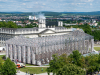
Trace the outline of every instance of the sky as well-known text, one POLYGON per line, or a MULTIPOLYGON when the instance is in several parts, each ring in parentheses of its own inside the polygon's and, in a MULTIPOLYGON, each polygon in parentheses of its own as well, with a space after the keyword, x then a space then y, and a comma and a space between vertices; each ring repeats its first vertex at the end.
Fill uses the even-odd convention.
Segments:
POLYGON ((100 0, 0 0, 0 12, 35 12, 46 11, 61 12, 87 12, 96 11, 100 11, 100 0))

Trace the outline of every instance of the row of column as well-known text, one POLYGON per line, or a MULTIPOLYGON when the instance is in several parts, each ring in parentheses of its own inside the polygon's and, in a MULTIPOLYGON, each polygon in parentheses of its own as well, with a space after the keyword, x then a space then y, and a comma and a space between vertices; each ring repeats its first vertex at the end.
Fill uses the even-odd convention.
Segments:
POLYGON ((33 50, 31 50, 31 47, 27 47, 27 48, 24 46, 18 46, 14 45, 6 44, 6 59, 8 56, 11 60, 15 60, 15 62, 17 58, 19 62, 27 63, 32 64, 30 63, 35 64, 36 63, 35 60, 35 55, 33 50))
POLYGON ((81 53, 83 54, 84 53, 88 53, 90 50, 90 52, 93 51, 94 41, 92 38, 90 41, 89 40, 85 40, 75 41, 75 42, 73 41, 68 43, 60 44, 60 47, 59 45, 57 46, 52 45, 52 46, 39 47, 35 48, 36 47, 21 46, 14 45, 8 44, 6 44, 6 59, 8 56, 11 60, 15 59, 14 60, 18 59, 20 62, 32 64, 36 64, 36 62, 39 64, 41 64, 42 61, 45 61, 46 62, 51 60, 52 56, 54 53, 58 53, 60 55, 64 53, 66 53, 68 56, 71 52, 72 53, 73 50, 77 50, 81 53), (89 48, 89 44, 90 42, 91 48, 89 48))

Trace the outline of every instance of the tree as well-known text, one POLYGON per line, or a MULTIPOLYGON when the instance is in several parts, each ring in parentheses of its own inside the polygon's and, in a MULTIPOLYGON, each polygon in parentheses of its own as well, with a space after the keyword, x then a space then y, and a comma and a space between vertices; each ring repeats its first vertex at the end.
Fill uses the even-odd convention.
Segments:
POLYGON ((13 62, 8 58, 7 58, 2 67, 2 72, 1 70, 2 75, 12 75, 16 74, 16 65, 13 63, 15 62, 13 62))
POLYGON ((8 23, 4 22, 0 22, 0 29, 1 27, 10 28, 18 28, 16 24, 11 21, 6 22, 8 23))
POLYGON ((84 70, 77 66, 73 64, 68 64, 64 66, 62 67, 64 68, 60 68, 57 73, 57 75, 86 75, 84 70))
POLYGON ((88 61, 88 65, 86 62, 87 67, 86 68, 88 73, 94 74, 93 73, 93 72, 98 71, 99 71, 99 65, 98 60, 99 62, 98 58, 99 60, 99 55, 94 54, 90 54, 90 55, 85 57, 86 61, 87 63, 88 61))
POLYGON ((79 61, 81 57, 81 52, 80 54, 78 50, 74 50, 72 53, 72 54, 69 55, 69 59, 70 58, 73 60, 69 62, 72 62, 74 64, 78 65, 79 63, 79 61))
POLYGON ((16 26, 19 28, 24 28, 20 25, 16 26))
POLYGON ((80 59, 79 58, 78 66, 80 66, 82 68, 86 68, 85 59, 82 55, 80 59))
POLYGON ((0 60, 0 73, 2 69, 1 70, 3 63, 3 61, 1 57, 0 60))
POLYGON ((98 25, 100 25, 100 22, 98 22, 98 25))
POLYGON ((11 21, 8 21, 6 27, 7 28, 18 28, 16 24, 11 21))
POLYGON ((52 59, 49 64, 50 66, 51 67, 47 68, 47 72, 53 72, 53 74, 57 73, 57 70, 61 67, 59 63, 60 63, 59 60, 58 55, 54 54, 56 55, 51 56, 53 57, 53 61, 52 59))
POLYGON ((67 59, 67 55, 65 54, 61 54, 63 55, 59 56, 55 54, 51 57, 53 57, 53 61, 52 59, 49 64, 50 66, 48 69, 47 67, 47 71, 48 73, 53 72, 53 74, 56 74, 58 70, 64 66, 64 65, 69 63, 67 59))

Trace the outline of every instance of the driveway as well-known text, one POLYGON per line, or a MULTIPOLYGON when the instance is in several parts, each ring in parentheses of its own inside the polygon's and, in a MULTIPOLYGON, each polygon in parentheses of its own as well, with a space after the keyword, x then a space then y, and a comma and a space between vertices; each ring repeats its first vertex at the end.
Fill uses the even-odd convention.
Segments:
POLYGON ((24 66, 27 67, 50 67, 48 66, 24 66))
POLYGON ((0 52, 0 55, 6 55, 6 53, 2 52, 4 53, 0 52))

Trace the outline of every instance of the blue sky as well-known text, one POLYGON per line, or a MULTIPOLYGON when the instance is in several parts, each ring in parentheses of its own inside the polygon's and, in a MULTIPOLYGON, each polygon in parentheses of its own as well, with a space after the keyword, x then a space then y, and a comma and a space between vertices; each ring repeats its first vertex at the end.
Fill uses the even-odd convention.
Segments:
POLYGON ((34 12, 43 11, 47 11, 62 12, 87 12, 96 11, 100 11, 100 0, 0 0, 0 12, 13 12, 17 11, 22 12, 34 12))

